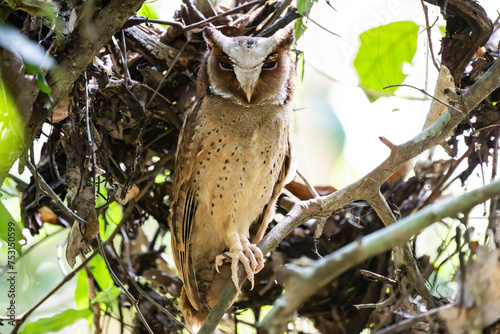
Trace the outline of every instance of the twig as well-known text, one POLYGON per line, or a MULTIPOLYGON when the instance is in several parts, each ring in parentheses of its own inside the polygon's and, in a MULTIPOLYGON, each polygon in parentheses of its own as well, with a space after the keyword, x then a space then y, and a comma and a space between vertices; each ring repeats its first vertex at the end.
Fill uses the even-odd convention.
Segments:
POLYGON ((31 161, 27 160, 26 165, 32 174, 37 184, 39 184, 46 195, 52 199, 65 214, 77 221, 81 222, 85 224, 90 225, 90 223, 80 217, 71 210, 66 206, 38 172, 34 166, 31 161))
POLYGON ((255 5, 260 5, 266 2, 268 0, 253 0, 255 1, 248 2, 227 11, 211 17, 202 20, 187 26, 186 26, 179 22, 145 18, 146 17, 134 17, 127 20, 127 27, 143 23, 150 23, 168 25, 174 26, 179 29, 183 31, 188 31, 197 28, 224 17, 238 12, 246 8, 251 7, 255 5))
POLYGON ((375 195, 367 199, 368 203, 370 204, 386 227, 396 222, 396 219, 386 200, 379 190, 375 195))
POLYGON ((190 42, 190 41, 189 37, 188 39, 181 49, 178 52, 172 62, 167 71, 158 85, 155 91, 145 106, 144 109, 146 109, 156 96, 161 88, 164 82, 173 69, 179 58, 182 53, 190 42))
POLYGON ((151 19, 146 17, 140 16, 135 16, 137 17, 132 17, 128 19, 124 26, 124 28, 128 28, 135 25, 143 23, 151 23, 163 25, 167 25, 174 26, 180 29, 180 30, 184 30, 185 26, 181 23, 176 21, 170 21, 155 19, 151 19))
POLYGON ((308 20, 312 22, 319 27, 329 33, 337 37, 339 37, 341 36, 333 32, 325 27, 321 25, 315 21, 310 17, 308 17, 308 20))
POLYGON ((192 331, 179 320, 163 306, 161 305, 152 298, 141 288, 137 282, 137 278, 134 273, 127 269, 127 267, 123 261, 114 248, 112 248, 113 251, 122 268, 125 272, 129 281, 140 294, 142 295, 150 302, 161 311, 171 319, 177 324, 182 327, 187 331, 192 334, 192 331))
POLYGON ((381 282, 389 284, 393 286, 395 286, 397 285, 397 281, 388 277, 369 271, 368 270, 360 269, 360 273, 364 276, 368 277, 379 282, 381 282))
POLYGON ((397 146, 395 145, 386 138, 382 136, 381 137, 380 135, 379 140, 390 149, 392 150, 393 149, 397 146))
POLYGON ((495 196, 500 195, 500 181, 496 181, 488 185, 457 197, 443 200, 427 207, 403 219, 397 223, 377 231, 351 243, 315 262, 305 271, 301 271, 300 288, 288 285, 284 295, 274 303, 274 307, 258 326, 275 333, 281 330, 283 325, 303 301, 344 272, 363 261, 380 253, 388 251, 399 244, 404 243, 414 235, 426 227, 441 219, 454 216, 461 212, 467 212, 473 207, 495 196))
POLYGON ((391 85, 383 87, 383 89, 385 89, 393 87, 407 87, 412 88, 419 91, 424 94, 428 96, 434 100, 452 109, 461 113, 462 111, 459 109, 439 99, 428 93, 423 89, 420 89, 414 86, 406 84, 399 84, 395 85, 391 85))
POLYGON ((88 150, 87 154, 90 158, 91 162, 92 173, 94 188, 94 196, 97 197, 96 176, 95 169, 96 171, 96 166, 95 145, 92 139, 92 135, 90 125, 91 122, 90 117, 90 105, 91 99, 89 95, 89 88, 88 84, 87 71, 84 71, 85 82, 86 86, 86 104, 85 111, 86 119, 87 141, 87 150, 88 150))
POLYGON ((380 303, 374 303, 360 304, 356 304, 352 305, 357 309, 359 310, 362 309, 374 309, 378 310, 385 307, 390 305, 394 302, 396 295, 396 293, 392 293, 389 298, 384 301, 380 303))
MULTIPOLYGON (((300 17, 301 17, 301 15, 297 10, 296 8, 290 7, 289 8, 286 14, 281 18, 273 24, 264 30, 260 32, 257 36, 262 37, 267 37, 271 36, 280 29, 284 28, 285 27, 291 22, 300 17)), ((268 21, 272 23, 272 18, 268 21)))
POLYGON ((400 321, 396 324, 385 328, 379 331, 375 331, 374 334, 394 334, 399 333, 404 330, 424 321, 427 322, 432 321, 433 317, 439 314, 440 309, 437 308, 430 311, 420 315, 407 319, 400 321))
POLYGON ((493 125, 486 126, 473 131, 471 134, 472 135, 473 135, 481 131, 489 128, 498 127, 500 126, 500 124, 491 124, 493 125))
POLYGON ((262 4, 266 2, 268 0, 255 0, 243 4, 227 11, 219 14, 215 16, 210 17, 206 19, 192 24, 187 26, 182 30, 187 31, 197 28, 226 16, 236 13, 243 9, 254 6, 254 5, 258 4, 262 4))
POLYGON ((245 25, 245 28, 252 28, 256 27, 274 11, 277 4, 276 2, 271 4, 272 3, 266 2, 263 8, 245 25))
POLYGON ((101 241, 100 232, 97 236, 97 240, 99 248, 99 251, 104 260, 109 273, 113 279, 121 288, 122 292, 124 292, 135 308, 138 316, 148 332, 148 333, 153 334, 154 333, 148 324, 146 320, 139 307, 139 302, 128 290, 124 285, 118 278, 111 267, 105 253, 102 240, 101 241))
POLYGON ((330 0, 325 0, 325 1, 329 7, 333 9, 335 11, 337 11, 331 4, 330 0))
MULTIPOLYGON (((420 0, 423 9, 426 25, 426 31, 429 45, 429 49, 431 56, 432 61, 438 72, 440 71, 440 67, 436 60, 434 55, 432 42, 431 38, 431 34, 430 30, 432 26, 429 26, 428 11, 428 7, 425 5, 423 0, 420 0)), ((434 22, 433 26, 436 23, 434 22)), ((438 17, 436 20, 437 21, 438 17)))
POLYGON ((302 179, 310 192, 313 196, 315 198, 319 198, 320 196, 314 187, 304 175, 297 169, 296 172, 298 176, 302 179))
MULTIPOLYGON (((409 244, 405 243, 394 248, 394 261, 397 268, 405 268, 407 272, 406 276, 409 278, 418 293, 425 301, 429 306, 434 304, 433 298, 426 285, 424 280, 421 275, 417 266, 414 255, 409 244)), ((383 195, 379 192, 367 199, 368 201, 384 224, 386 226, 393 225, 396 221, 396 219, 383 195)))

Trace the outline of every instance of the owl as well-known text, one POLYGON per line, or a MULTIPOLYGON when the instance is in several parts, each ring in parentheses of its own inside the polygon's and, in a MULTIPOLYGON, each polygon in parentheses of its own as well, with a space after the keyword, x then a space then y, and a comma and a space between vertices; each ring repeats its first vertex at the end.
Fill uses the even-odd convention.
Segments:
POLYGON ((215 303, 227 281, 231 279, 239 290, 238 267, 241 262, 244 266, 247 278, 253 285, 254 277, 264 266, 263 255, 257 246, 274 214, 277 199, 284 186, 293 176, 292 168, 291 121, 295 71, 289 53, 293 40, 293 30, 283 30, 271 37, 226 37, 216 29, 206 28, 203 35, 207 46, 198 74, 196 100, 192 109, 187 113, 179 138, 173 184, 170 221, 173 254, 177 270, 183 284, 179 306, 189 327, 194 327, 202 323, 215 303))

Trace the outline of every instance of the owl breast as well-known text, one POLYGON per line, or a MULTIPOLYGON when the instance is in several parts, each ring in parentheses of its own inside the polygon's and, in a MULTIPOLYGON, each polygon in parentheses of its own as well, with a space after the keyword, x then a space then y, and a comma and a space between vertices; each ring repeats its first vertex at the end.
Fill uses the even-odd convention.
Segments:
POLYGON ((250 225, 259 219, 270 199, 279 176, 288 147, 289 115, 290 110, 273 108, 273 106, 248 108, 243 111, 239 107, 239 113, 231 113, 233 103, 219 99, 217 102, 208 100, 204 103, 216 103, 219 108, 211 108, 211 114, 201 112, 198 117, 200 122, 196 130, 204 133, 193 169, 193 184, 197 187, 198 207, 195 220, 200 223, 193 227, 193 244, 202 245, 193 249, 193 259, 206 258, 207 254, 196 254, 198 249, 212 249, 213 253, 208 255, 209 259, 226 249, 223 232, 228 230, 230 224, 237 224, 239 233, 248 236, 250 225), (211 247, 203 247, 209 243, 211 247))

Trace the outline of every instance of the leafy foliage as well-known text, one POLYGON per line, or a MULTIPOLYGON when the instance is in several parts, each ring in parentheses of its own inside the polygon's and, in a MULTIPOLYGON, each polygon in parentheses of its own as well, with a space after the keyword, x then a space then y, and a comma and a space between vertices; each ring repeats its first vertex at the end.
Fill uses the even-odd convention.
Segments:
POLYGON ((55 63, 54 59, 46 54, 44 50, 39 45, 28 39, 16 29, 6 24, 0 24, 0 47, 4 48, 15 54, 20 55, 24 62, 26 74, 35 75, 37 79, 37 84, 41 91, 49 96, 52 108, 54 107, 52 98, 50 97, 51 89, 46 80, 42 68, 47 69, 51 69, 55 63))
POLYGON ((80 319, 84 319, 91 318, 92 314, 90 310, 86 309, 82 310, 69 309, 50 317, 42 318, 34 322, 27 324, 24 328, 19 334, 39 334, 51 332, 55 332, 59 331, 67 326, 72 324, 76 321, 80 319))
POLYGON ((402 84, 407 75, 403 71, 403 65, 411 62, 415 54, 417 46, 418 26, 416 23, 409 21, 400 21, 391 23, 365 31, 360 36, 361 44, 354 62, 354 66, 358 74, 362 88, 370 101, 375 101, 381 96, 386 96, 394 92, 398 87, 394 87, 384 89, 385 86, 402 84))
POLYGON ((145 3, 141 6, 141 7, 137 12, 137 14, 144 16, 150 19, 158 19, 158 16, 156 12, 153 7, 145 3))
POLYGON ((4 48, 16 54, 19 54, 25 63, 31 65, 48 69, 52 68, 54 66, 55 62, 53 58, 46 55, 45 51, 36 43, 27 38, 16 29, 8 24, 0 24, 0 47, 4 48))
POLYGON ((319 0, 298 0, 297 3, 297 9, 299 12, 303 17, 298 18, 295 22, 294 29, 295 27, 295 38, 298 39, 301 37, 307 28, 303 21, 305 16, 306 17, 307 17, 314 3, 318 1, 319 0))
POLYGON ((22 246, 26 243, 26 238, 22 235, 22 231, 21 229, 3 203, 0 200, 0 239, 5 241, 8 244, 13 244, 16 251, 19 255, 22 254, 22 246), (14 235, 14 238, 11 236, 14 235))
MULTIPOLYGON (((7 85, 0 79, 0 167, 4 170, 10 166, 12 162, 12 157, 24 151, 26 146, 25 139, 25 125, 19 113, 15 102, 7 89, 7 85)), ((2 215, 2 218, 7 219, 11 219, 10 214, 8 215, 2 215)))

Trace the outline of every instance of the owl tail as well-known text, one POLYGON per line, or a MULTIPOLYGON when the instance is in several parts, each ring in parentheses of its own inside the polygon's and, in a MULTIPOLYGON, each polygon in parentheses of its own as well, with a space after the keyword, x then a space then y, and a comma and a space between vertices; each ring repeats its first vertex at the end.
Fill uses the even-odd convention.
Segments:
MULTIPOLYGON (((215 273, 213 280, 211 284, 208 288, 207 295, 207 303, 211 309, 212 308, 221 294, 224 288, 231 277, 231 266, 229 263, 219 267, 219 273, 215 273)), ((231 304, 234 303, 234 299, 231 304)))
POLYGON ((185 320, 185 324, 189 329, 193 330, 197 330, 202 324, 208 315, 209 311, 208 307, 203 306, 198 310, 195 309, 189 300, 187 296, 186 291, 183 286, 180 299, 178 307, 181 311, 183 315, 185 320))
MULTIPOLYGON (((185 290, 183 286, 179 304, 179 308, 182 312, 187 326, 191 329, 196 329, 200 327, 205 320, 212 308, 221 294, 225 286, 231 277, 231 267, 229 263, 220 267, 219 268, 219 273, 214 271, 211 275, 205 275, 202 285, 206 287, 206 292, 200 294, 207 296, 197 311, 190 302, 185 290), (211 281, 209 281, 207 276, 209 276, 211 281)), ((232 302, 233 304, 236 299, 236 297, 232 302)))

